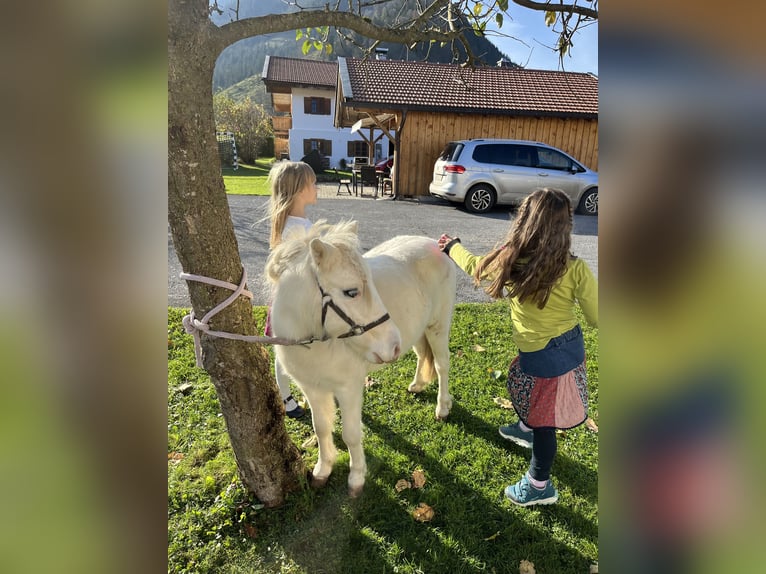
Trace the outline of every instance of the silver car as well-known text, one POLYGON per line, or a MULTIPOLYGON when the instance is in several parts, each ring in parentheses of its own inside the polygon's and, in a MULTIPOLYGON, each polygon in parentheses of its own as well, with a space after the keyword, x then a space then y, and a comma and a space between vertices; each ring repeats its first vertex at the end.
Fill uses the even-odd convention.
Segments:
POLYGON ((517 204, 535 190, 546 187, 560 189, 568 195, 577 212, 590 215, 598 215, 598 173, 589 169, 559 149, 538 142, 518 140, 473 139, 449 142, 435 163, 432 182, 429 187, 430 195, 454 202, 464 203, 468 210, 475 213, 485 213, 497 204, 506 205, 517 204))

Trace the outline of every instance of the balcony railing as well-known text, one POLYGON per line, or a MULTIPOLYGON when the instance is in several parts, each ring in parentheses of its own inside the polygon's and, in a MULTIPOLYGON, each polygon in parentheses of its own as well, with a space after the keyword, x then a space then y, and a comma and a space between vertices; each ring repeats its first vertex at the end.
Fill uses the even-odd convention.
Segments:
POLYGON ((275 133, 280 132, 288 132, 292 127, 292 116, 273 116, 272 121, 273 129, 275 133))

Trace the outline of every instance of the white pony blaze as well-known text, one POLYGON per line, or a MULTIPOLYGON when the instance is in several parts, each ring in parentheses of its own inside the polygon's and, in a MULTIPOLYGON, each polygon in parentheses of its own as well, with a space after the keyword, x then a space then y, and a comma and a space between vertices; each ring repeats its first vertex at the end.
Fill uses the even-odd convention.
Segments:
POLYGON ((332 438, 336 397, 341 410, 344 440, 350 452, 349 493, 353 496, 360 494, 365 480, 366 464, 362 446, 361 417, 364 382, 367 373, 397 359, 412 346, 418 358, 414 379, 407 390, 418 393, 437 375, 439 383, 436 418, 445 418, 453 405, 448 388, 449 353, 448 342, 456 289, 456 267, 438 248, 436 241, 424 237, 400 236, 383 243, 362 256, 358 242, 356 221, 333 225, 318 223, 305 235, 292 236, 274 249, 266 264, 267 277, 275 285, 271 316, 272 329, 275 336, 304 340, 311 337, 326 339, 307 346, 275 346, 275 352, 280 362, 308 399, 319 446, 319 459, 313 471, 313 484, 320 487, 327 481, 337 454, 332 438))

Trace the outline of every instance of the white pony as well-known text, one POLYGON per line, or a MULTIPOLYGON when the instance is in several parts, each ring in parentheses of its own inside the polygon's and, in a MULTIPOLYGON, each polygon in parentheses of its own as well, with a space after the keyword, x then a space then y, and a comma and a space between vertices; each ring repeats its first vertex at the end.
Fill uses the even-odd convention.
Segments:
POLYGON ((413 346, 418 359, 415 375, 407 390, 419 393, 437 374, 439 383, 436 416, 441 419, 449 414, 452 402, 448 387, 449 354, 448 343, 456 289, 455 265, 438 248, 436 241, 424 237, 400 236, 383 243, 362 256, 358 242, 356 221, 332 225, 318 223, 304 235, 292 236, 273 250, 266 264, 267 276, 274 286, 271 320, 273 335, 297 340, 316 339, 308 345, 276 346, 275 351, 280 362, 308 399, 319 446, 319 459, 313 470, 312 485, 321 487, 327 481, 337 454, 332 437, 335 415, 335 396, 341 409, 343 436, 350 453, 349 495, 360 495, 365 480, 366 464, 362 445, 361 416, 365 374, 395 360, 413 346))

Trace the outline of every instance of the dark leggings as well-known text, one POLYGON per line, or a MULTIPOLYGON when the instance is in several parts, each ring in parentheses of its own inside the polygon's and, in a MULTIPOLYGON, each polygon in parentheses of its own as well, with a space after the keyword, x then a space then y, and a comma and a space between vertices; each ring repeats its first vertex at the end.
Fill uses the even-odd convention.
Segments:
POLYGON ((535 480, 544 481, 549 479, 552 465, 557 449, 557 441, 555 428, 541 428, 539 429, 533 429, 533 441, 532 456, 529 471, 530 476, 535 480))

